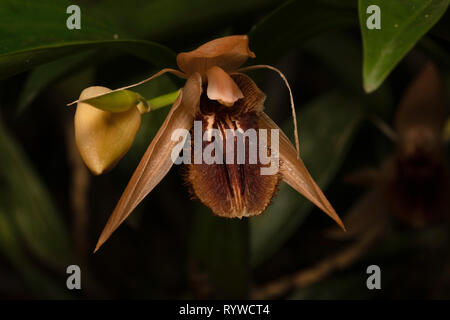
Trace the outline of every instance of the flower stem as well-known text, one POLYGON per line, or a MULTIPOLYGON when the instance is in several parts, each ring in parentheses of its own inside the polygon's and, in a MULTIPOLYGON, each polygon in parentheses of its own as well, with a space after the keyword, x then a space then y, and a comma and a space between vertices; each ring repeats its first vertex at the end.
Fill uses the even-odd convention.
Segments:
POLYGON ((177 98, 179 94, 179 90, 176 90, 176 91, 166 94, 156 97, 147 101, 149 103, 151 111, 170 105, 172 105, 177 98))

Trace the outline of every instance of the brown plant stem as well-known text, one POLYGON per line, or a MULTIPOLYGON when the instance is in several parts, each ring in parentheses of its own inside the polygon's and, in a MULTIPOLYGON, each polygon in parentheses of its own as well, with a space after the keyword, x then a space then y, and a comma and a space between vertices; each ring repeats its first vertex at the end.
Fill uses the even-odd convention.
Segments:
POLYGON ((90 175, 81 158, 76 147, 75 140, 73 121, 72 117, 68 117, 66 124, 66 145, 69 164, 71 168, 70 188, 69 192, 71 209, 73 217, 72 226, 72 235, 76 250, 81 256, 85 256, 89 250, 88 235, 89 210, 88 201, 88 192, 90 181, 90 175))
POLYGON ((344 269, 349 266, 362 257, 384 231, 384 225, 380 225, 363 234, 360 238, 346 248, 336 254, 326 258, 312 267, 301 270, 293 274, 285 276, 268 284, 262 286, 253 290, 252 295, 252 299, 274 299, 286 293, 293 288, 303 288, 309 286, 322 280, 334 272, 340 270, 344 269))

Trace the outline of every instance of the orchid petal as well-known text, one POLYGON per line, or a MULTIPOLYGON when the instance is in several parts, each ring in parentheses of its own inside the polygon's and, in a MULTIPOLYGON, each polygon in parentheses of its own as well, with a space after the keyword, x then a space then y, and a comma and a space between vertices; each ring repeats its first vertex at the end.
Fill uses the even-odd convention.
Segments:
POLYGON ((435 64, 431 62, 424 66, 422 70, 408 87, 401 101, 395 116, 395 127, 402 138, 410 129, 418 126, 423 127, 433 132, 436 136, 440 136, 444 126, 447 113, 445 98, 445 91, 439 73, 435 64))
POLYGON ((239 36, 229 36, 213 40, 202 45, 193 51, 181 53, 177 55, 177 63, 180 69, 187 74, 191 74, 197 72, 204 74, 211 66, 218 66, 227 71, 232 71, 240 67, 249 57, 254 58, 255 54, 250 51, 248 44, 249 41, 247 35, 241 35, 239 36))
POLYGON ((180 95, 173 105, 167 117, 145 153, 129 182, 118 203, 101 234, 95 249, 96 252, 100 247, 131 213, 143 199, 161 181, 171 168, 173 164, 171 157, 172 149, 180 142, 171 140, 173 130, 182 129, 190 130, 193 124, 194 117, 199 107, 200 97, 202 91, 200 74, 194 73, 187 81, 185 87, 180 91, 180 95))
POLYGON ((220 103, 226 106, 231 106, 239 99, 245 98, 242 92, 232 78, 224 70, 216 66, 209 68, 206 73, 208 81, 207 91, 207 95, 210 100, 216 100, 220 103))
POLYGON ((445 91, 436 66, 430 61, 408 87, 400 103, 395 116, 395 127, 399 135, 399 154, 404 158, 415 157, 420 154, 432 157, 441 157, 442 151, 442 134, 448 112, 445 99, 445 91))
POLYGON ((313 203, 334 220, 341 228, 345 230, 345 228, 341 220, 318 186, 309 173, 303 162, 296 152, 296 150, 282 130, 273 122, 267 114, 261 112, 260 123, 261 128, 272 129, 278 129, 280 139, 279 144, 280 166, 280 170, 283 180, 313 203))

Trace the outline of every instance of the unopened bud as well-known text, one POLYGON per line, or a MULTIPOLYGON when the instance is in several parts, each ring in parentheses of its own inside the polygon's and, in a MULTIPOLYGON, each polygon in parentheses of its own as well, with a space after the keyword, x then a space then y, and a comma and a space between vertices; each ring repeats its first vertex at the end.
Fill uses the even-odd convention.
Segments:
MULTIPOLYGON (((78 102, 75 117, 75 138, 77 147, 83 160, 87 166, 94 174, 98 175, 110 169, 124 156, 131 146, 135 136, 140 126, 141 120, 141 115, 139 111, 135 106, 126 108, 121 112, 114 112, 105 111, 93 106, 87 102, 78 102)), ((96 86, 84 89, 81 94, 79 99, 84 100, 112 91, 108 88, 96 86)))

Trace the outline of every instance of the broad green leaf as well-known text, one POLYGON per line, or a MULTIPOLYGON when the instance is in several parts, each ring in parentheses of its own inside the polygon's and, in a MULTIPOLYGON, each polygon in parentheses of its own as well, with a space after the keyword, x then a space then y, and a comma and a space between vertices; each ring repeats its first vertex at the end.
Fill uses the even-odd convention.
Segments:
POLYGON ((169 49, 153 42, 129 39, 130 40, 96 41, 87 41, 73 42, 67 41, 63 43, 53 43, 37 48, 26 48, 18 52, 2 52, 1 47, 1 39, 0 42, 0 79, 14 75, 40 65, 68 55, 96 48, 100 50, 121 50, 139 57, 158 66, 173 66, 175 62, 175 54, 169 49))
POLYGON ((308 39, 322 33, 334 31, 351 26, 357 26, 357 19, 356 6, 353 0, 317 0, 313 1, 288 1, 259 22, 249 33, 250 43, 250 47, 256 54, 255 62, 266 63, 275 61, 290 50, 299 46, 308 39))
POLYGON ((363 82, 365 90, 369 93, 377 89, 395 67, 417 42, 440 19, 447 9, 449 4, 449 0, 415 0, 401 1, 379 0, 359 0, 359 15, 364 51, 363 74, 363 82), (381 24, 381 29, 369 29, 367 26, 367 20, 373 13, 367 13, 367 8, 372 5, 376 5, 380 8, 381 24))
POLYGON ((208 208, 199 206, 195 214, 191 233, 191 253, 196 260, 207 273, 215 292, 216 298, 235 299, 241 299, 247 297, 249 290, 248 243, 248 224, 246 220, 226 219, 214 216, 208 208))
POLYGON ((17 104, 17 113, 20 114, 36 97, 39 93, 49 85, 75 69, 88 58, 93 57, 93 52, 87 51, 59 59, 41 66, 33 70, 29 75, 25 83, 17 104))
MULTIPOLYGON (((331 181, 339 168, 350 145, 363 111, 363 106, 353 101, 350 97, 339 94, 328 94, 305 106, 297 113, 300 126, 300 154, 311 174, 321 188, 326 187, 331 181)), ((250 242, 251 266, 256 266, 272 255, 295 231, 311 210, 313 206, 310 202, 286 185, 282 184, 279 193, 264 213, 250 220, 250 242)))
POLYGON ((129 35, 112 25, 106 25, 104 21, 90 17, 89 12, 82 12, 82 26, 80 30, 69 30, 66 26, 66 20, 68 16, 66 9, 71 3, 65 0, 56 1, 50 0, 43 0, 38 2, 31 0, 3 0, 0 4, 0 78, 5 78, 44 63, 52 61, 58 58, 90 49, 96 48, 104 50, 123 50, 147 60, 157 65, 171 66, 175 62, 173 53, 170 49, 153 42, 132 39, 129 35))
POLYGON ((147 101, 139 94, 133 91, 129 90, 121 90, 117 91, 113 91, 109 93, 100 96, 82 100, 79 102, 84 102, 96 108, 106 111, 113 112, 123 112, 128 110, 132 107, 138 106, 142 104, 144 109, 148 110, 149 106, 147 101))

